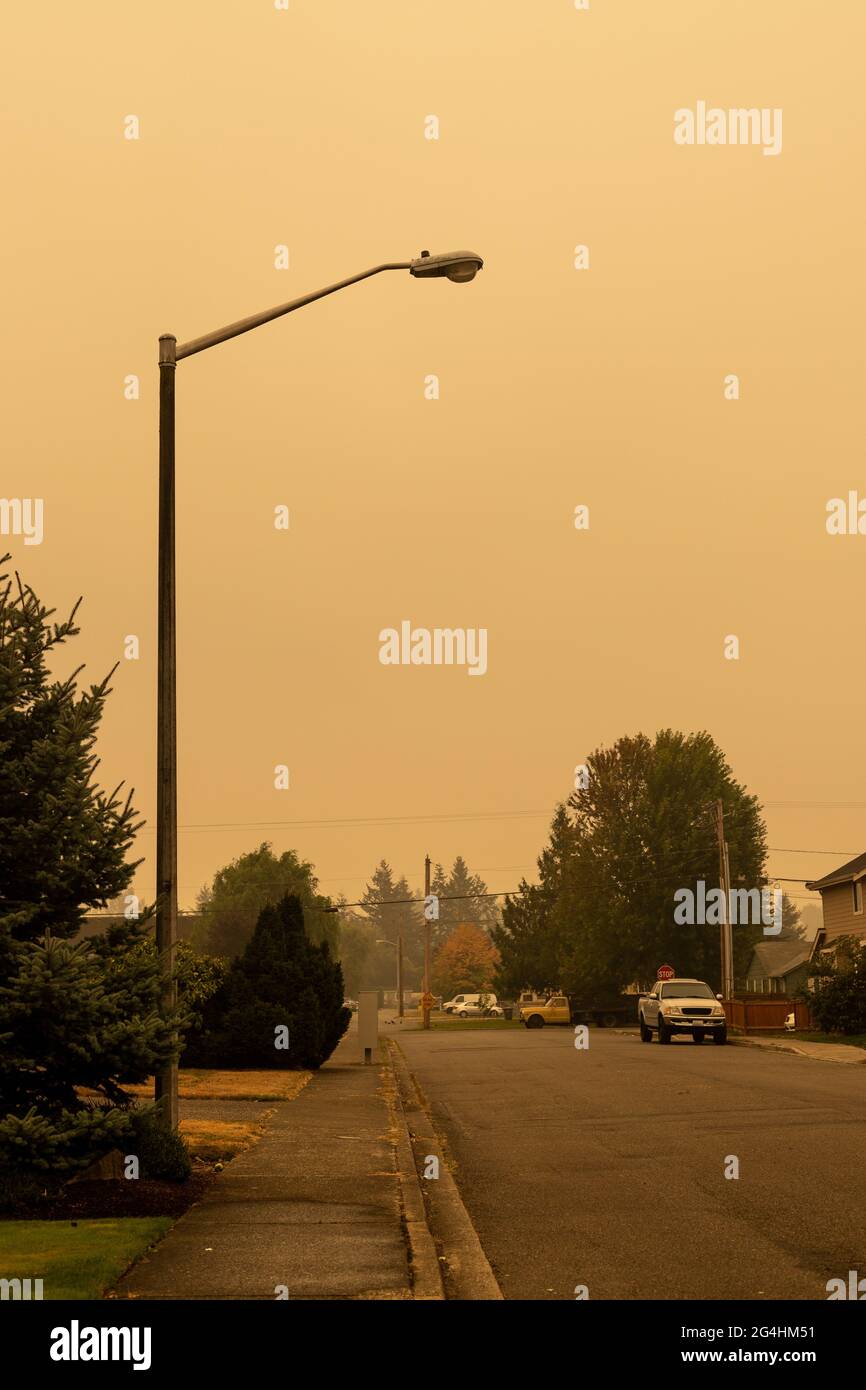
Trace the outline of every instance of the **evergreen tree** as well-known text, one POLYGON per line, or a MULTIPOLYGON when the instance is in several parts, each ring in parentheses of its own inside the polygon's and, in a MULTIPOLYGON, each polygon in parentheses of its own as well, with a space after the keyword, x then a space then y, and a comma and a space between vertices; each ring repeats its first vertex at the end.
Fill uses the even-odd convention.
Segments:
POLYGON ((437 947, 441 945, 456 925, 476 925, 489 931, 500 921, 495 899, 487 897, 487 885, 479 876, 471 873, 463 857, 459 855, 455 858, 451 871, 447 874, 442 864, 435 864, 431 879, 431 892, 439 897, 439 922, 432 924, 432 933, 437 947))
POLYGON ((80 667, 64 680, 49 678, 48 660, 57 648, 80 632, 75 620, 78 604, 65 622, 50 622, 54 612, 41 604, 31 588, 4 573, 0 574, 0 932, 18 940, 34 940, 49 930, 56 938, 76 935, 89 909, 101 907, 127 887, 137 865, 125 862, 137 828, 130 795, 121 803, 119 787, 107 795, 93 783, 98 759, 93 750, 112 674, 83 692, 76 687, 80 667))
POLYGON ((531 885, 522 879, 518 893, 507 898, 503 907, 502 924, 493 928, 490 934, 500 954, 500 964, 496 974, 496 989, 504 995, 516 994, 528 986, 540 992, 558 990, 563 946, 560 915, 557 910, 574 841, 574 830, 566 806, 560 803, 552 820, 549 841, 538 860, 539 883, 531 885))
POLYGON ((355 998, 362 989, 368 987, 367 982, 372 952, 375 948, 372 927, 370 923, 362 921, 356 915, 345 912, 340 917, 340 960, 347 996, 355 998))
MULTIPOLYGON (((696 891, 699 880, 709 889, 718 886, 719 874, 713 807, 717 798, 723 802, 732 888, 759 888, 763 882, 766 853, 765 829, 757 799, 737 783, 721 749, 706 731, 691 735, 663 729, 652 741, 644 735, 620 738, 610 749, 599 749, 588 758, 588 782, 568 799, 575 834, 554 916, 560 943, 561 987, 580 995, 596 995, 634 983, 654 980, 657 965, 669 961, 681 976, 703 979, 719 989, 719 927, 712 922, 679 925, 674 916, 677 889, 696 891)), ((763 937, 761 923, 733 927, 735 976, 743 974, 755 942, 763 937)))
MULTIPOLYGON (((668 730, 651 740, 643 735, 622 738, 610 749, 599 749, 588 758, 589 779, 554 815, 549 842, 539 861, 539 883, 522 883, 520 891, 505 902, 502 927, 491 932, 502 958, 495 982, 501 992, 517 992, 520 988, 563 989, 585 998, 601 997, 635 982, 652 981, 659 964, 669 960, 680 975, 701 978, 719 986, 719 926, 710 923, 679 926, 674 917, 676 890, 686 888, 695 892, 700 879, 710 888, 718 886, 718 855, 712 809, 717 797, 723 802, 733 888, 759 888, 763 881, 765 834, 758 804, 735 780, 721 750, 707 733, 687 735, 668 730)), ((735 971, 741 975, 763 930, 760 924, 735 926, 733 933, 735 971)), ((797 930, 797 911, 788 901, 783 918, 786 929, 797 930)))
POLYGON ((262 909, 252 937, 240 957, 233 961, 225 981, 204 1004, 202 1028, 190 1036, 184 1056, 184 1065, 277 1068, 318 1068, 328 1059, 348 1026, 351 1012, 343 1006, 343 979, 340 965, 331 959, 328 942, 312 943, 304 930, 304 908, 297 895, 288 895, 262 909), (289 1047, 280 1046, 286 1029, 289 1047))
POLYGON ((130 1096, 122 1087, 142 1082, 169 1061, 175 1050, 173 1022, 160 1013, 160 978, 157 961, 135 948, 141 929, 117 926, 103 937, 74 943, 47 936, 36 942, 7 942, 2 961, 0 992, 0 1164, 64 1171, 85 1165, 130 1130, 130 1096), (99 1099, 91 1103, 80 1098, 80 1089, 92 1090, 99 1099))
POLYGON ((395 879, 391 866, 383 858, 377 866, 361 900, 371 925, 371 952, 365 976, 371 987, 392 987, 395 977, 395 952, 393 946, 376 945, 376 940, 395 944, 401 931, 403 939, 404 982, 407 988, 419 982, 423 966, 423 911, 421 903, 409 901, 415 897, 405 876, 395 879))
POLYGON ((136 829, 131 800, 105 794, 93 783, 98 761, 93 751, 110 678, 79 693, 75 672, 64 680, 49 677, 48 658, 78 631, 74 611, 66 622, 56 623, 28 586, 0 577, 0 1164, 63 1171, 84 1165, 130 1130, 129 1097, 122 1087, 145 1080, 168 1061, 175 1050, 174 1023, 160 1013, 161 980, 157 958, 140 950, 147 918, 114 924, 103 936, 72 943, 86 913, 127 889, 135 867, 124 859, 136 829), (96 1102, 80 1099, 82 1087, 95 1092, 96 1102))

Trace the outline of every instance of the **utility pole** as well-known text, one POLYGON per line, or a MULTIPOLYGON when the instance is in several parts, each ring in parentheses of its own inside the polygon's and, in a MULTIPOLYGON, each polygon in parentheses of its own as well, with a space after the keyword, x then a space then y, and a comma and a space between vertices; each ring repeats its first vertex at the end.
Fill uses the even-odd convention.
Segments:
POLYGON ((430 989, 430 923, 427 913, 427 901, 430 895, 431 867, 430 855, 426 855, 425 860, 425 903, 424 926, 424 971, 423 992, 424 996, 423 1013, 423 1028, 430 1030, 430 1010, 426 1002, 430 989))
POLYGON ((397 960, 397 982, 398 1004, 398 1016, 401 1024, 404 1020, 403 972, 403 932, 402 921, 398 917, 397 960))
POLYGON ((726 915, 726 951, 727 973, 724 991, 725 998, 733 1000, 734 994, 734 976, 731 907, 732 897, 728 846, 725 839, 724 846, 725 887, 726 915))
POLYGON ((724 810, 722 800, 718 799, 715 806, 719 859, 720 885, 723 897, 722 919, 720 929, 721 990, 724 1000, 732 1000, 734 991, 732 937, 730 917, 730 905, 731 901, 728 850, 724 833, 724 810))
MULTIPOLYGON (((158 592, 156 870, 157 897, 155 935, 162 982, 162 1009, 170 1016, 176 1007, 176 984, 174 978, 177 943, 177 786, 175 574, 175 402, 176 338, 164 334, 159 341, 159 484, 158 539, 158 592)), ((162 1127, 170 1131, 178 1129, 178 1060, 174 1058, 163 1066, 155 1079, 155 1098, 162 1127)))

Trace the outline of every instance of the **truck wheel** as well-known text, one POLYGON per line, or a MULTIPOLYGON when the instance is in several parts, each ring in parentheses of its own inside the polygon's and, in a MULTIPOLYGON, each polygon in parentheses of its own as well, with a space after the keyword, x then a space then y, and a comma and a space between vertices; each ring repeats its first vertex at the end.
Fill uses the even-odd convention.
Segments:
POLYGON ((714 1045, 724 1045, 727 1041, 727 1028, 715 1032, 713 1038, 714 1045))
POLYGON ((659 1044, 665 1045, 670 1044, 671 1038, 671 1033, 666 1026, 662 1018, 659 1016, 658 1027, 658 1038, 659 1044))
POLYGON ((617 1016, 613 1013, 608 1012, 600 1016, 598 1020, 599 1026, 604 1027, 615 1027, 617 1023, 617 1016))
POLYGON ((693 1033, 693 1042, 699 1045, 703 1043, 704 1039, 704 1032, 700 1030, 695 1030, 693 1033))
POLYGON ((647 1026, 641 1013, 639 1020, 640 1034, 641 1042, 648 1043, 652 1041, 652 1030, 647 1026))
POLYGON ((526 1020, 526 1028, 541 1028, 544 1024, 544 1019, 538 1014, 531 1014, 526 1020))

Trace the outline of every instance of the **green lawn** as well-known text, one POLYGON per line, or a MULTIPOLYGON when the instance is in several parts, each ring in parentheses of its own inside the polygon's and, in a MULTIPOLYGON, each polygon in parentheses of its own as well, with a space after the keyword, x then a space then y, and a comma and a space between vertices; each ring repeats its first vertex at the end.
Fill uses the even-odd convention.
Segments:
POLYGON ((791 1038, 796 1042, 847 1042, 848 1047, 866 1047, 866 1033, 801 1033, 785 1033, 780 1036, 791 1038))
POLYGON ((98 1300, 117 1280, 131 1263, 162 1238, 173 1223, 172 1217, 128 1218, 81 1221, 76 1225, 59 1221, 0 1221, 0 1278, 42 1278, 43 1295, 46 1300, 98 1300))
POLYGON ((795 1033, 788 1033, 787 1029, 755 1029, 752 1034, 745 1034, 745 1037, 753 1037, 768 1038, 772 1041, 802 1042, 844 1042, 850 1047, 859 1047, 866 1048, 866 1033, 804 1033, 800 1029, 796 1029, 795 1033))

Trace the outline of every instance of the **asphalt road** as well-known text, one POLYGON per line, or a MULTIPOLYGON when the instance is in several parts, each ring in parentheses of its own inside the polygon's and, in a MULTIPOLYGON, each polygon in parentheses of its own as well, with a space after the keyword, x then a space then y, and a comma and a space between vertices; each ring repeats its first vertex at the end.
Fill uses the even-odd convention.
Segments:
POLYGON ((577 1051, 569 1029, 399 1032, 399 1040, 452 1160, 462 1196, 506 1299, 574 1299, 577 1285, 586 1285, 591 1299, 827 1299, 826 1280, 866 1269, 866 1065, 844 1065, 740 1046, 721 1047, 676 1039, 666 1049, 614 1031, 591 1029, 589 1050, 577 1051), (739 1159, 739 1179, 724 1178, 729 1155, 739 1159))

